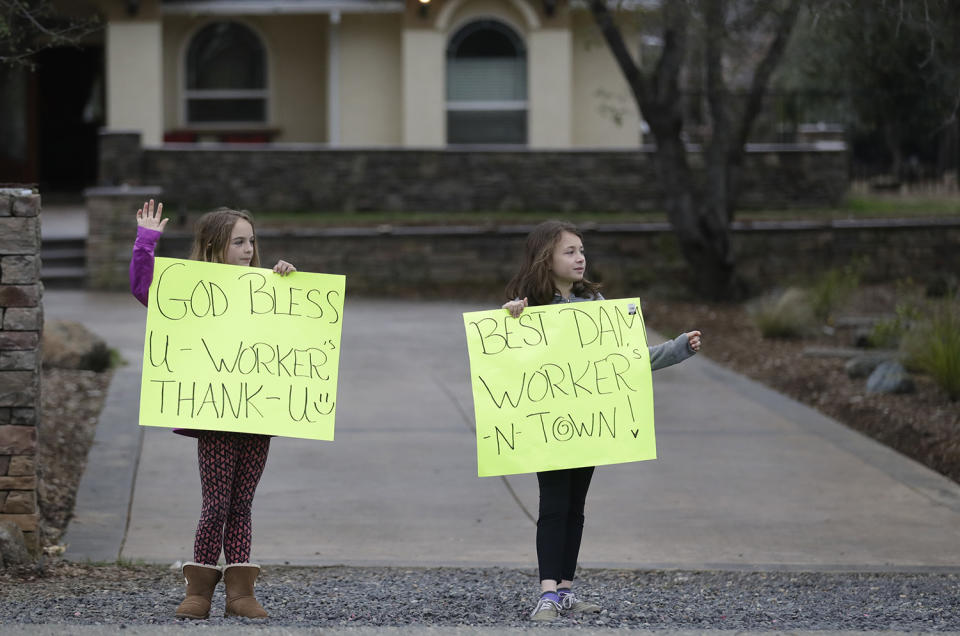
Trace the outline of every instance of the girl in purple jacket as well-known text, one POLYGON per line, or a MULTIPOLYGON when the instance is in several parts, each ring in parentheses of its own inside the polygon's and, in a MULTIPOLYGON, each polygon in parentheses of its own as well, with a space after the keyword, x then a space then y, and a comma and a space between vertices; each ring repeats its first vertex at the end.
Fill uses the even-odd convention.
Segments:
MULTIPOLYGON (((177 618, 205 619, 209 616, 212 594, 222 576, 226 589, 226 616, 264 618, 268 615, 254 597, 254 583, 260 571, 259 565, 249 563, 251 548, 251 510, 254 494, 265 465, 270 443, 270 436, 201 430, 177 430, 176 432, 197 438, 200 480, 202 491, 202 508, 194 542, 194 561, 184 564, 182 570, 186 583, 186 597, 176 610, 177 618), (216 565, 222 551, 226 564, 222 570, 216 565)), ((190 259, 218 263, 259 267, 260 263, 252 217, 248 212, 221 208, 202 216, 197 223, 190 259)), ((169 220, 162 217, 162 203, 156 206, 152 199, 136 212, 138 228, 130 269, 130 284, 133 295, 146 306, 153 275, 155 246, 169 220)), ((281 260, 273 268, 273 272, 284 275, 297 270, 289 263, 281 260)))

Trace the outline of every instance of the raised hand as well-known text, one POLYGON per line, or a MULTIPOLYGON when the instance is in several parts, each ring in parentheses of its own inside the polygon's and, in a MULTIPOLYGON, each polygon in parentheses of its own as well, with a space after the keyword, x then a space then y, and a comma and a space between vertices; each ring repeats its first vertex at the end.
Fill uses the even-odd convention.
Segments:
POLYGON ((162 203, 154 207, 154 200, 151 199, 149 202, 145 202, 142 208, 137 210, 137 222, 138 226, 157 231, 162 232, 169 219, 167 218, 162 218, 162 203))
POLYGON ((686 333, 688 340, 688 346, 692 351, 697 352, 700 350, 702 342, 701 341, 701 337, 702 335, 700 331, 693 331, 686 333))

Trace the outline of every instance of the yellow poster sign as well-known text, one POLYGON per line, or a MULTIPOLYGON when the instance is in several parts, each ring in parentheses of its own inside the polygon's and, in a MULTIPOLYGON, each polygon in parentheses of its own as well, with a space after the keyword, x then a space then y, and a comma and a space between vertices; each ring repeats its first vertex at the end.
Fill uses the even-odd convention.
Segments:
POLYGON ((639 300, 634 298, 527 307, 516 320, 505 309, 464 313, 476 420, 478 474, 483 477, 655 459, 656 455, 650 361, 639 300))
POLYGON ((296 272, 284 277, 265 269, 157 257, 149 293, 139 416, 140 425, 241 432, 333 441, 345 282, 345 276, 296 272))

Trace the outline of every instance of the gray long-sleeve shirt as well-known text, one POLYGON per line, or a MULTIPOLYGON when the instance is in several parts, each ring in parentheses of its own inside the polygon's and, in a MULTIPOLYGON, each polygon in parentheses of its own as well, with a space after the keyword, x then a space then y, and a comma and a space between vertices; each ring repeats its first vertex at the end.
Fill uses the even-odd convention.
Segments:
MULTIPOLYGON (((655 346, 648 346, 651 368, 654 371, 679 363, 693 356, 696 352, 691 349, 686 334, 681 334, 674 339, 655 346)), ((604 300, 601 294, 596 297, 581 297, 574 295, 567 299, 556 293, 551 304, 556 304, 572 302, 579 302, 597 300, 604 300)))

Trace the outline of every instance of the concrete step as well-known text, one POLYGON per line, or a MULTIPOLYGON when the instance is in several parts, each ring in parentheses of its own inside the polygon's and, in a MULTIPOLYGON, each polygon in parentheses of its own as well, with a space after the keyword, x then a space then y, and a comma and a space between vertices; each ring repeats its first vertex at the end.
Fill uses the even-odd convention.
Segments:
POLYGON ((46 237, 42 239, 40 256, 41 260, 41 279, 48 288, 73 288, 82 286, 86 276, 85 257, 85 246, 86 238, 82 236, 69 236, 65 237, 46 237))
POLYGON ((44 262, 49 261, 76 260, 85 261, 85 249, 82 244, 78 247, 61 246, 53 247, 41 247, 41 258, 44 262))

